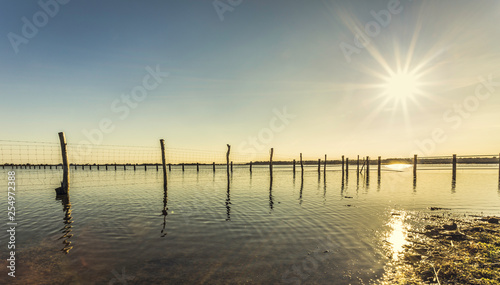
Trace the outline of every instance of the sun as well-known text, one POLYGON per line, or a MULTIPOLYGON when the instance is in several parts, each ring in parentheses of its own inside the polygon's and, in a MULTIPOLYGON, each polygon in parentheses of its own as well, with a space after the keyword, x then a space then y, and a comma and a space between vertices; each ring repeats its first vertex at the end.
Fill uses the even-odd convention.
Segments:
POLYGON ((404 100, 413 98, 418 92, 418 85, 419 85, 417 77, 409 73, 399 72, 392 75, 388 78, 386 83, 384 87, 385 87, 385 95, 393 99, 397 100, 404 100))

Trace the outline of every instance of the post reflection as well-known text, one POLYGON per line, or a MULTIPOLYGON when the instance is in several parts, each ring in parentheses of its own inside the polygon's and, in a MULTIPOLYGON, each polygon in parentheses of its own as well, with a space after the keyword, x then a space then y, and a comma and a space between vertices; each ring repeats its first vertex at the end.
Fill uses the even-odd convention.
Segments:
POLYGON ((323 197, 326 201, 326 171, 324 172, 323 183, 323 191, 324 189, 323 196, 323 197))
POLYGON ((303 172, 302 171, 301 178, 300 194, 299 197, 299 205, 302 205, 303 200, 302 197, 304 182, 303 172))
MULTIPOLYGON (((273 195, 272 194, 273 178, 273 177, 271 173, 270 179, 269 196, 269 203, 270 211, 272 211, 274 207, 273 195)), ((272 169, 271 172, 272 174, 272 169)))
POLYGON ((227 172, 227 194, 225 203, 226 205, 226 221, 230 221, 231 220, 230 217, 231 206, 230 195, 230 174, 231 173, 227 172))
POLYGON ((168 201, 168 197, 167 184, 165 179, 163 187, 164 188, 163 207, 162 211, 163 219, 163 226, 161 232, 161 237, 165 237, 167 234, 166 230, 165 232, 166 224, 166 218, 168 214, 168 207, 167 205, 168 201))
POLYGON ((58 195, 56 196, 56 200, 61 200, 61 202, 63 206, 64 216, 63 221, 64 219, 64 227, 60 231, 64 234, 58 239, 63 239, 63 241, 64 247, 60 250, 66 254, 70 253, 69 252, 73 247, 71 244, 70 238, 74 235, 70 232, 72 232, 72 224, 73 222, 71 214, 71 205, 70 201, 69 194, 65 194, 67 195, 58 195))

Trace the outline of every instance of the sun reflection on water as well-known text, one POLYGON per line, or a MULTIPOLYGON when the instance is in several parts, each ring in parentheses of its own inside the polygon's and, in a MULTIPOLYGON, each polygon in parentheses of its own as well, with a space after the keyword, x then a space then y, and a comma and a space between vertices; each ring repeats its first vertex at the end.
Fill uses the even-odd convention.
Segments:
POLYGON ((412 166, 411 164, 388 164, 390 165, 386 165, 386 167, 392 170, 402 171, 412 166))
POLYGON ((404 246, 409 242, 406 240, 408 233, 408 226, 404 222, 405 213, 393 213, 391 218, 387 225, 391 228, 387 235, 386 240, 390 245, 392 254, 392 260, 399 260, 399 254, 403 252, 404 246))

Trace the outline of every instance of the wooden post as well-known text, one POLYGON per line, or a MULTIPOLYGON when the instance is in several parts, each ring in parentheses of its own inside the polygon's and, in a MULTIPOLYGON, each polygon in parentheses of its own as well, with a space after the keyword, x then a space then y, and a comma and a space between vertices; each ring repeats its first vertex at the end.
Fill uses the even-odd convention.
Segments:
POLYGON ((345 165, 345 169, 346 175, 348 175, 349 167, 349 158, 346 158, 345 165))
POLYGON ((82 170, 84 170, 84 165, 82 163, 82 170))
POLYGON ((68 194, 69 188, 69 181, 70 183, 69 172, 70 172, 68 160, 67 145, 65 136, 64 132, 59 132, 59 137, 60 141, 61 149, 63 164, 63 180, 61 183, 61 187, 55 189, 57 195, 61 195, 68 194))
POLYGON ((227 146, 226 160, 227 172, 228 174, 230 170, 229 169, 229 163, 230 149, 231 147, 228 143, 227 146))
POLYGON ((293 172, 295 175, 296 167, 296 161, 294 158, 293 163, 293 172))
POLYGON ((303 175, 304 169, 303 164, 302 153, 300 153, 300 158, 301 172, 303 175))
POLYGON ((184 163, 181 164, 182 168, 182 172, 186 171, 185 170, 184 167, 184 163))
POLYGON ((324 174, 326 174, 326 170, 327 160, 327 154, 325 154, 324 167, 324 174))
POLYGON ((456 173, 457 159, 457 155, 455 154, 453 154, 452 165, 452 180, 455 181, 456 179, 456 173))
POLYGON ((270 165, 270 170, 271 180, 273 176, 273 156, 274 150, 272 147, 270 150, 270 162, 269 167, 270 165))
POLYGON ((199 163, 196 164, 197 172, 199 172, 199 163))
POLYGON ((231 172, 232 174, 233 171, 233 162, 232 160, 230 164, 231 172))
POLYGON ((413 164, 413 176, 415 180, 417 173, 417 154, 414 155, 413 164))
POLYGON ((357 171, 359 174, 360 170, 360 158, 358 154, 357 156, 357 171))
POLYGON ((344 175, 345 168, 344 163, 345 165, 344 156, 345 155, 342 155, 342 175, 344 175))
POLYGON ((156 164, 156 169, 157 173, 159 170, 159 166, 160 165, 156 164))
POLYGON ((108 169, 108 164, 106 164, 105 169, 106 167, 106 172, 108 169))
POLYGON ((379 156, 378 159, 378 175, 380 178, 381 174, 381 156, 379 156))
POLYGON ((369 157, 368 155, 366 158, 366 172, 368 176, 369 174, 369 168, 370 164, 369 157))
POLYGON ((163 171, 164 185, 165 187, 167 184, 167 174, 166 165, 165 150, 165 146, 164 139, 160 139, 161 152, 162 160, 162 167, 163 171))
POLYGON ((115 162, 114 166, 116 172, 117 169, 117 164, 115 162))
POLYGON ((168 170, 171 171, 171 167, 172 165, 170 162, 168 165, 168 170))
POLYGON ((215 174, 215 162, 213 162, 213 171, 215 174))
POLYGON ((250 161, 250 165, 249 168, 251 174, 252 172, 252 161, 250 161))
POLYGON ((134 164, 134 171, 136 171, 136 164, 134 164))
POLYGON ((318 159, 318 174, 322 173, 321 172, 321 159, 318 159))

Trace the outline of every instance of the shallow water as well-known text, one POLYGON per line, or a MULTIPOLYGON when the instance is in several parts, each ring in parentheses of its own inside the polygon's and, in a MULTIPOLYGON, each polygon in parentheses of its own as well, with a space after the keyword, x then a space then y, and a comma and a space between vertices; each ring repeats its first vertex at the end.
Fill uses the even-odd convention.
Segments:
MULTIPOLYGON (((398 171, 384 167, 380 179, 373 167, 368 178, 352 169, 343 181, 339 166, 329 166, 326 174, 318 175, 316 167, 307 167, 302 180, 300 170, 293 176, 290 166, 274 166, 272 182, 267 167, 254 166, 251 176, 247 167, 235 166, 233 174, 228 179, 222 166, 213 174, 211 166, 201 167, 199 172, 188 166, 184 172, 174 166, 168 177, 168 189, 164 192, 162 174, 152 167, 145 172, 143 168, 123 170, 71 170, 69 202, 56 199, 54 190, 61 181, 62 170, 16 169, 16 227, 17 283, 63 283, 86 284, 177 284, 181 283, 228 284, 366 284, 379 278, 390 257, 396 258, 405 236, 405 226, 400 218, 411 211, 429 211, 428 206, 450 208, 456 213, 500 215, 500 196, 497 165, 459 167, 456 184, 452 183, 449 166, 420 167, 415 185, 410 167, 398 171)), ((7 227, 4 222, 1 226, 2 261, 7 258, 7 227)), ((7 188, 7 170, 0 169, 0 182, 7 188)), ((0 205, 7 217, 7 200, 4 195, 0 205)), ((0 280, 7 280, 7 271, 3 265, 0 280)))

